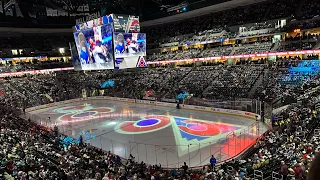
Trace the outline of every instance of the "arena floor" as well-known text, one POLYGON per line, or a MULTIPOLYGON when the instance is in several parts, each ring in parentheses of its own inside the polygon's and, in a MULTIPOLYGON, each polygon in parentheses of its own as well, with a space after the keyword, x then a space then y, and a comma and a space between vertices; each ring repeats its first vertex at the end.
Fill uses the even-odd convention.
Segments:
POLYGON ((254 120, 238 116, 198 111, 148 105, 105 100, 96 100, 92 101, 80 102, 34 111, 27 114, 28 117, 39 122, 44 125, 51 126, 57 125, 60 132, 72 137, 77 138, 82 134, 86 142, 125 158, 132 154, 138 162, 143 161, 149 164, 160 164, 164 167, 174 168, 181 167, 184 161, 191 167, 199 166, 208 164, 212 153, 220 161, 231 158, 240 153, 250 145, 258 136, 266 131, 267 127, 261 123, 256 124, 254 120))

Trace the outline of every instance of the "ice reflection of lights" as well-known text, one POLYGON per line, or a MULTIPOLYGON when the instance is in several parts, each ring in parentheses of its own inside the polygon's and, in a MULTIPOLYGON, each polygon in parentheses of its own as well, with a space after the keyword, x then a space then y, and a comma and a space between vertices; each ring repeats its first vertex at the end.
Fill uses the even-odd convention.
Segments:
POLYGON ((110 122, 106 125, 111 126, 116 125, 118 122, 113 121, 111 122, 110 122))
POLYGON ((133 113, 132 109, 125 109, 121 112, 125 114, 133 113))
POLYGON ((71 121, 60 121, 56 123, 54 123, 54 125, 59 126, 65 125, 71 123, 79 122, 83 121, 87 121, 96 119, 105 118, 122 118, 141 117, 147 116, 147 114, 142 114, 130 113, 124 114, 126 113, 113 113, 109 114, 101 114, 97 116, 87 116, 80 118, 75 119, 77 120, 71 119, 69 120, 71 121))
POLYGON ((256 126, 253 127, 253 131, 255 134, 258 130, 258 127, 256 126))

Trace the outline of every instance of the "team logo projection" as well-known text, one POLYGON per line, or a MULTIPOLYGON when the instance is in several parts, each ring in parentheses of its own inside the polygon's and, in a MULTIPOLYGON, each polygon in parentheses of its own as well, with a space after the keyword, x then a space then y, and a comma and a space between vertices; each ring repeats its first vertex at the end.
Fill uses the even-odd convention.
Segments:
POLYGON ((160 130, 169 126, 170 124, 170 118, 166 116, 146 116, 145 119, 140 120, 136 121, 127 121, 117 125, 115 128, 115 131, 122 134, 140 134, 147 133, 160 130))
POLYGON ((228 124, 202 120, 185 118, 181 117, 165 116, 145 116, 144 119, 136 121, 128 121, 118 124, 114 128, 116 132, 123 134, 141 134, 153 132, 158 131, 171 125, 174 133, 176 144, 179 145, 179 156, 185 155, 189 151, 193 151, 199 148, 199 143, 203 147, 210 145, 210 143, 214 144, 218 140, 224 137, 231 132, 236 132, 241 130, 242 126, 237 126, 228 124), (189 144, 194 145, 188 147, 189 144))
POLYGON ((188 140, 192 140, 196 139, 196 140, 200 141, 209 137, 216 136, 220 134, 228 133, 236 130, 240 128, 240 127, 235 126, 222 123, 218 123, 209 121, 198 120, 185 118, 178 117, 174 117, 174 119, 182 137, 188 140))
POLYGON ((215 143, 220 140, 226 137, 226 135, 232 132, 236 132, 240 131, 244 127, 229 124, 202 120, 185 118, 181 117, 172 117, 174 122, 172 126, 175 138, 177 144, 182 145, 191 145, 189 146, 179 146, 178 152, 180 156, 184 155, 188 153, 188 151, 194 151, 199 149, 199 145, 202 148, 210 145, 215 143))
POLYGON ((204 139, 206 137, 210 136, 214 136, 220 134, 220 130, 216 125, 212 123, 204 122, 197 120, 193 120, 181 118, 174 118, 179 129, 181 134, 185 138, 189 140, 195 139, 200 140, 204 139))
POLYGON ((114 109, 106 107, 95 107, 89 104, 85 105, 83 105, 64 107, 53 110, 54 112, 63 114, 65 114, 61 116, 60 115, 59 120, 69 122, 74 122, 83 121, 100 118, 105 117, 110 113, 115 111, 114 110, 114 109))
MULTIPOLYGON (((162 129, 171 127, 175 138, 179 156, 183 156, 189 152, 195 151, 206 146, 217 143, 217 141, 225 138, 228 133, 241 131, 243 126, 229 124, 203 120, 180 117, 159 115, 134 115, 138 120, 130 121, 124 121, 120 123, 115 123, 114 129, 117 133, 130 135, 133 134, 145 134, 162 130, 162 129)), ((64 107, 53 110, 54 113, 64 114, 58 118, 59 120, 65 122, 76 122, 89 120, 112 116, 115 109, 107 107, 96 107, 88 104, 64 107)), ((92 140, 96 136, 88 132, 81 132, 84 140, 92 140)), ((65 144, 69 144, 71 141, 70 137, 64 139, 65 144)))

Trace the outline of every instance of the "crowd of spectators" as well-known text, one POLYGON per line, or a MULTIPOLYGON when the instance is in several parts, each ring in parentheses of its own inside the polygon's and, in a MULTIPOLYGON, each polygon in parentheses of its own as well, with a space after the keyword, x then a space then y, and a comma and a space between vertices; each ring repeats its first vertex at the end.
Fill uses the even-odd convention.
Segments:
POLYGON ((208 48, 202 51, 199 55, 199 57, 213 57, 222 56, 226 56, 230 55, 231 51, 232 53, 233 48, 229 46, 225 46, 227 47, 220 47, 212 48, 208 48))
MULTIPOLYGON (((194 69, 178 83, 178 87, 176 88, 184 89, 182 88, 188 89, 190 93, 191 93, 196 97, 202 97, 202 93, 219 74, 219 66, 208 66, 204 67, 197 67, 194 69), (200 78, 202 77, 207 77, 205 78, 200 78)), ((176 89, 172 89, 166 94, 165 98, 175 98, 174 95, 175 95, 174 90, 176 89)))
MULTIPOLYGON (((117 86, 111 89, 106 89, 106 93, 116 96, 135 98, 140 97, 144 92, 152 89, 156 92, 158 97, 175 98, 175 90, 182 88, 186 88, 197 97, 224 98, 230 97, 235 98, 247 98, 251 89, 265 67, 269 65, 270 75, 274 77, 269 81, 266 77, 266 85, 272 85, 271 90, 276 90, 279 82, 290 84, 290 82, 294 77, 287 72, 289 67, 296 67, 302 62, 300 56, 290 56, 286 57, 278 57, 275 62, 264 59, 253 60, 249 58, 237 62, 237 65, 227 65, 211 62, 195 63, 190 63, 191 66, 183 65, 179 68, 156 68, 136 69, 121 71, 108 70, 87 72, 71 72, 71 71, 51 73, 43 76, 28 76, 26 82, 24 79, 8 78, 8 85, 30 98, 29 101, 34 103, 40 100, 47 103, 46 93, 55 100, 64 97, 75 98, 69 91, 80 93, 82 88, 91 91, 99 88, 99 84, 110 79, 114 80, 117 86), (68 84, 72 78, 72 82, 67 89, 64 84, 68 84), (231 92, 224 90, 228 88, 236 89, 231 92), (209 77, 210 81, 202 77, 209 77), (194 87, 194 83, 199 84, 194 87), (73 89, 69 90, 72 85, 73 89)), ((11 67, 3 66, 13 71, 32 69, 34 64, 28 64, 13 65, 11 67)), ((292 82, 298 82, 303 83, 304 80, 310 81, 314 76, 311 77, 303 76, 303 82, 301 79, 302 75, 299 74, 292 82)), ((52 67, 53 64, 64 64, 59 62, 40 62, 52 67)), ((317 55, 309 55, 302 59, 318 59, 317 55)), ((269 92, 271 95, 280 93, 269 92)), ((285 89, 283 86, 279 89, 285 89)), ((294 83, 295 86, 299 84, 294 83)))
MULTIPOLYGON (((288 74, 288 67, 298 67, 301 63, 302 57, 296 57, 278 57, 274 63, 261 59, 254 61, 248 60, 239 61, 237 65, 226 65, 210 62, 205 62, 199 67, 194 64, 190 67, 133 69, 120 71, 108 70, 90 72, 79 72, 65 71, 1 79, 0 84, 0 152, 1 163, 0 179, 49 179, 94 179, 98 180, 133 179, 191 179, 234 180, 254 178, 255 170, 263 172, 265 176, 271 176, 272 171, 278 173, 286 180, 294 178, 298 180, 305 180, 312 167, 311 162, 316 158, 316 154, 320 151, 320 134, 314 134, 314 129, 319 127, 319 116, 313 104, 319 102, 318 91, 313 90, 320 88, 320 77, 303 74, 288 74), (71 145, 66 145, 60 140, 64 137, 57 128, 51 129, 22 118, 24 108, 81 97, 82 89, 86 90, 89 96, 96 95, 101 83, 111 79, 115 81, 115 86, 104 90, 104 95, 131 98, 143 98, 147 91, 154 92, 151 96, 162 98, 175 99, 177 90, 186 89, 196 98, 223 99, 248 98, 250 91, 255 90, 252 97, 264 99, 268 104, 287 97, 302 100, 302 105, 294 105, 274 115, 271 119, 272 128, 256 141, 255 145, 249 149, 239 158, 217 165, 215 157, 211 158, 208 166, 195 170, 190 169, 186 163, 179 169, 170 170, 164 169, 159 165, 150 165, 143 162, 136 162, 134 157, 130 155, 129 159, 124 159, 105 151, 98 149, 80 141, 71 145)), ((308 1, 290 0, 278 0, 274 2, 267 1, 262 3, 239 7, 227 11, 219 12, 178 22, 147 28, 148 40, 158 43, 179 42, 179 44, 201 41, 218 40, 226 38, 234 38, 237 34, 228 32, 226 25, 237 25, 293 16, 309 19, 319 15, 319 2, 315 0, 308 1)), ((201 49, 194 49, 156 54, 148 57, 150 61, 159 60, 174 60, 188 58, 223 56, 234 54, 245 54, 269 52, 274 45, 268 41, 263 43, 249 44, 234 47, 228 46, 223 46, 201 49)), ((1 38, 0 49, 23 48, 28 47, 40 51, 50 51, 57 47, 68 47, 66 39, 71 37, 52 38, 48 37, 19 37, 17 38, 1 38)), ((54 61, 11 64, 1 65, 0 72, 13 72, 71 66, 71 62, 67 63, 63 59, 54 61)), ((285 42, 281 43, 277 51, 307 50, 312 49, 319 39, 319 34, 309 34, 295 37, 287 37, 285 42)), ((319 26, 319 21, 315 20, 298 22, 304 27, 319 26)), ((254 30, 270 28, 269 24, 265 23, 253 24, 249 29, 254 30)), ((309 55, 306 59, 319 59, 318 55, 309 55)))
POLYGON ((156 69, 145 69, 138 72, 130 71, 124 74, 115 72, 115 73, 111 75, 115 82, 119 86, 114 89, 105 90, 105 94, 112 94, 123 97, 140 98, 144 96, 145 92, 151 90, 155 91, 154 96, 162 97, 166 93, 175 87, 178 81, 179 82, 184 76, 190 72, 191 68, 182 68, 166 69, 158 68, 156 69))
MULTIPOLYGON (((267 34, 275 32, 275 28, 271 23, 267 23, 265 18, 272 19, 290 17, 295 18, 295 21, 289 22, 287 26, 287 30, 292 30, 292 27, 302 29, 319 27, 319 20, 315 19, 309 19, 319 14, 316 7, 319 6, 319 2, 313 1, 309 2, 314 5, 312 8, 307 8, 306 2, 294 0, 287 1, 283 0, 279 0, 273 3, 269 2, 260 3, 252 5, 239 7, 232 9, 232 11, 227 11, 219 12, 173 23, 163 24, 159 26, 148 27, 144 30, 151 35, 150 42, 163 44, 168 43, 165 39, 172 39, 169 42, 178 42, 178 45, 191 44, 198 42, 204 42, 213 41, 218 42, 227 39, 239 38, 249 36, 251 31, 255 35, 267 34), (238 24, 243 24, 251 22, 251 24, 245 25, 247 33, 242 34, 239 32, 229 32, 228 26, 238 24), (155 42, 161 38, 162 42, 155 42), (305 18, 305 14, 311 15, 305 18), (302 15, 304 20, 300 20, 302 15), (257 32, 254 30, 262 30, 257 32), (185 37, 183 38, 175 38, 177 37, 185 37), (297 21, 297 16, 299 20, 297 21)), ((294 37, 287 37, 286 42, 282 43, 278 48, 273 49, 273 51, 280 51, 309 50, 314 48, 314 46, 318 41, 318 34, 313 33, 309 34, 298 35, 294 37)), ((219 49, 215 48, 211 49, 207 48, 200 53, 198 57, 218 56, 230 54, 233 51, 228 51, 228 47, 219 47, 219 49), (222 50, 222 52, 216 52, 222 50)), ((270 45, 265 46, 257 45, 259 47, 251 49, 235 48, 234 54, 242 54, 248 52, 269 52, 273 46, 271 42, 270 45)), ((169 53, 164 55, 164 54, 155 55, 149 60, 179 59, 174 57, 174 53, 169 53)), ((194 52, 190 56, 195 57, 194 52)))
POLYGON ((263 42, 265 43, 261 43, 249 44, 239 45, 239 47, 236 47, 234 53, 235 55, 246 54, 264 53, 266 53, 270 51, 272 46, 272 43, 270 42, 263 42))
MULTIPOLYGON (((314 7, 318 6, 317 1, 310 1, 314 6, 305 10, 305 2, 294 0, 287 1, 285 0, 279 0, 274 3, 270 1, 260 3, 247 6, 241 6, 230 10, 215 13, 177 22, 149 27, 145 27, 142 31, 148 34, 148 44, 163 44, 177 42, 179 46, 193 44, 197 42, 210 41, 215 41, 214 47, 228 39, 240 38, 244 36, 235 30, 231 31, 227 28, 236 24, 245 26, 247 31, 253 31, 260 30, 257 35, 274 32, 274 24, 266 21, 274 18, 285 17, 301 14, 309 14, 305 11, 312 11, 315 16, 318 12, 314 7), (300 7, 303 7, 300 14, 300 7), (262 30, 269 30, 265 32, 262 30)), ((7 49, 10 51, 0 51, 0 57, 28 56, 47 55, 60 55, 58 49, 65 46, 67 52, 62 55, 69 55, 68 47, 68 43, 74 41, 71 34, 67 35, 60 32, 61 35, 47 34, 26 35, 15 37, 1 37, 0 45, 0 49, 7 49), (17 55, 10 53, 11 49, 23 49, 22 53, 17 55)), ((274 44, 267 44, 263 43, 254 47, 245 47, 248 45, 236 45, 230 51, 230 47, 222 46, 218 48, 207 48, 200 50, 193 50, 162 53, 157 53, 148 57, 149 60, 170 60, 174 59, 203 57, 227 55, 232 54, 240 54, 252 52, 269 52, 274 44)), ((317 42, 318 38, 318 34, 312 34, 304 35, 292 37, 287 37, 286 42, 282 43, 280 47, 273 51, 304 50, 312 49, 317 42), (298 40, 303 42, 288 43, 288 41, 295 41, 298 40)), ((319 24, 317 18, 312 20, 294 21, 287 24, 290 28, 292 24, 297 28, 303 26, 301 29, 305 29, 304 26, 317 27, 319 24)), ((154 46, 156 49, 160 46, 154 46)))
POLYGON ((200 53, 201 53, 201 49, 186 49, 188 50, 179 51, 169 52, 154 54, 150 56, 148 56, 148 61, 153 61, 170 60, 186 59, 189 58, 198 58, 200 53))
POLYGON ((73 66, 70 60, 65 60, 62 58, 60 59, 56 59, 50 60, 40 61, 36 59, 33 59, 27 62, 21 61, 15 61, 14 63, 11 61, 6 61, 8 62, 4 64, 0 63, 0 73, 11 72, 17 72, 34 70, 51 69, 56 68, 60 68, 71 67, 73 66))
MULTIPOLYGON (((307 110, 301 108, 295 109, 291 112, 282 114, 285 118, 289 118, 292 122, 287 122, 260 140, 255 147, 256 154, 251 155, 249 159, 242 159, 241 163, 237 161, 226 163, 234 169, 230 172, 225 165, 213 170, 209 167, 192 173, 188 170, 174 173, 164 170, 157 166, 150 167, 147 165, 133 162, 120 160, 112 155, 84 144, 80 145, 74 145, 68 148, 63 148, 57 139, 59 139, 52 130, 37 125, 19 118, 15 114, 28 107, 44 104, 54 101, 60 101, 79 97, 85 88, 90 96, 93 89, 99 89, 99 84, 110 79, 115 81, 116 86, 105 90, 105 95, 112 96, 134 98, 143 98, 146 91, 154 91, 152 96, 175 99, 176 89, 187 89, 196 97, 214 99, 229 99, 247 97, 252 87, 260 76, 264 76, 262 83, 257 89, 257 97, 263 97, 268 103, 286 96, 297 97, 307 89, 319 86, 319 79, 315 77, 304 83, 302 89, 298 86, 288 86, 280 83, 281 76, 287 72, 278 70, 284 67, 299 66, 302 59, 298 56, 278 58, 276 63, 268 63, 270 71, 265 72, 266 66, 245 64, 241 65, 211 65, 189 68, 157 68, 135 69, 120 71, 112 71, 75 72, 69 71, 15 78, 7 78, 1 86, 5 94, 2 98, 5 113, 1 127, 2 137, 12 137, 1 139, 10 155, 2 160, 6 163, 5 177, 15 176, 20 178, 26 176, 50 179, 67 177, 90 178, 100 179, 104 176, 112 177, 135 177, 148 178, 160 176, 162 179, 185 176, 189 178, 193 176, 217 178, 236 177, 251 177, 253 170, 262 170, 272 167, 272 171, 281 172, 285 176, 305 176, 309 167, 315 151, 304 153, 306 148, 318 149, 315 140, 310 141, 311 145, 302 141, 292 147, 292 143, 302 134, 297 130, 301 126, 308 129, 307 133, 312 132, 315 117, 310 114, 310 105, 307 110), (289 171, 284 171, 280 164, 281 159, 288 167, 289 171), (278 149, 271 147, 270 143, 279 143, 278 149), (79 164, 89 161, 90 166, 86 167, 79 164), (290 151, 293 147, 300 150, 294 153, 290 151), (305 170, 296 172, 299 165, 305 170), (290 138, 282 138, 290 132, 290 138), (30 138, 25 135, 32 133, 30 138), (305 155, 310 157, 305 161, 305 155), (52 101, 45 95, 51 96, 52 101), (297 118, 291 114, 298 114, 297 118), (16 127, 20 125, 27 128, 16 127), (285 152, 279 154, 273 152, 285 152), (36 162, 35 159, 42 159, 36 162)), ((313 55, 308 55, 309 59, 318 58, 313 55)), ((307 97, 316 101, 315 97, 307 97)))
POLYGON ((238 33, 234 32, 229 32, 225 30, 219 31, 221 32, 216 32, 213 30, 209 30, 198 33, 198 35, 195 35, 188 39, 186 39, 179 44, 185 45, 183 44, 195 44, 203 42, 219 42, 223 41, 227 39, 232 39, 236 38, 236 37, 238 33))
POLYGON ((175 36, 183 34, 187 34, 197 32, 197 33, 212 29, 218 29, 227 25, 239 25, 249 23, 254 23, 261 22, 272 19, 289 17, 296 13, 295 10, 300 2, 301 1, 293 0, 288 1, 280 0, 275 3, 271 2, 273 1, 267 2, 259 3, 251 5, 238 7, 233 9, 202 16, 173 23, 165 24, 159 26, 149 27, 144 30, 151 35, 150 42, 154 42, 158 39, 162 39, 164 37, 175 36))
POLYGON ((57 129, 49 129, 34 123, 30 120, 23 119, 16 116, 7 105, 1 103, 1 134, 0 138, 2 150, 0 154, 2 165, 0 178, 8 180, 17 179, 46 179, 50 180, 59 179, 63 180, 72 179, 94 179, 98 180, 138 178, 150 179, 151 174, 146 174, 148 168, 156 172, 162 168, 156 166, 150 167, 142 162, 140 163, 135 162, 133 156, 125 161, 119 157, 86 144, 80 141, 79 143, 66 146, 61 142, 62 135, 58 133, 57 129))
POLYGON ((284 29, 286 30, 290 30, 298 28, 302 30, 311 29, 316 28, 320 26, 320 19, 318 18, 312 18, 314 19, 310 19, 299 21, 293 20, 286 25, 284 29))
POLYGON ((225 45, 226 46, 209 45, 205 46, 205 48, 170 51, 159 53, 155 53, 148 56, 148 61, 176 60, 181 59, 196 58, 209 57, 226 56, 230 55, 253 54, 258 53, 279 52, 292 51, 305 50, 309 50, 313 49, 318 48, 319 40, 318 42, 319 36, 318 34, 308 34, 302 36, 298 35, 294 37, 286 37, 286 40, 277 44, 276 43, 272 43, 270 38, 262 39, 261 42, 256 42, 247 44, 225 45))
MULTIPOLYGON (((231 39, 235 38, 240 34, 235 30, 231 32, 228 28, 234 25, 243 25, 249 31, 268 29, 274 29, 274 23, 266 22, 268 20, 293 16, 297 19, 297 17, 308 15, 307 20, 319 14, 317 8, 319 4, 316 0, 310 1, 310 4, 303 1, 293 0, 278 0, 275 2, 267 1, 251 5, 241 6, 228 10, 205 15, 167 24, 163 24, 149 27, 143 27, 142 31, 148 34, 148 44, 162 44, 174 42, 178 42, 179 45, 188 44, 192 44, 199 41, 213 41, 222 42, 226 39, 231 39), (312 8, 305 8, 310 6, 311 3, 312 8)), ((26 35, 15 37, 1 37, 0 45, 0 49, 31 49, 23 52, 22 56, 28 56, 41 54, 44 55, 50 52, 58 54, 58 48, 63 47, 69 47, 68 43, 74 41, 72 34, 65 35, 67 34, 56 35, 52 34, 42 35, 41 33, 34 35, 26 35)), ((313 27, 317 25, 317 19, 313 19, 307 22, 306 21, 302 21, 298 18, 299 21, 294 22, 290 22, 288 26, 293 24, 297 27, 304 26, 308 26, 313 27)), ((13 55, 4 51, 0 51, 0 55, 6 57, 13 57, 13 55)), ((297 46, 305 49, 310 49, 310 45, 301 45, 297 46)), ((287 49, 297 49, 294 47, 289 47, 280 48, 281 52, 287 49)), ((317 36, 312 35, 312 38, 317 39, 317 36)), ((295 39, 300 37, 291 37, 295 39)), ((168 59, 172 59, 169 55, 168 59)), ((255 35, 261 35, 260 33, 255 35)))
POLYGON ((218 76, 212 82, 203 93, 205 97, 209 98, 218 99, 223 99, 230 98, 228 99, 241 98, 246 98, 249 96, 249 92, 256 81, 263 71, 265 67, 261 66, 252 66, 249 65, 245 66, 228 66, 223 68, 218 72, 218 76), (228 90, 232 89, 232 91, 228 90))
POLYGON ((152 61, 173 60, 184 59, 193 58, 212 57, 233 55, 246 54, 252 54, 257 53, 270 52, 271 49, 273 45, 271 42, 257 42, 253 44, 247 44, 235 46, 217 46, 219 47, 212 46, 214 47, 207 46, 207 48, 203 49, 191 49, 175 51, 170 52, 156 53, 149 56, 148 57, 148 61, 152 61))
POLYGON ((261 22, 263 23, 256 23, 245 26, 241 26, 246 28, 242 30, 244 31, 240 31, 240 33, 243 32, 251 31, 260 30, 264 29, 273 28, 273 25, 269 23, 265 22, 261 22))
MULTIPOLYGON (((320 4, 316 1, 312 1, 311 4, 313 4, 312 8, 306 8, 310 6, 303 1, 293 0, 288 1, 286 0, 279 0, 275 2, 268 1, 251 5, 237 7, 233 9, 206 15, 173 23, 163 24, 157 26, 147 27, 144 30, 150 34, 150 42, 164 43, 164 41, 158 41, 168 37, 172 37, 194 33, 197 36, 201 36, 207 34, 206 38, 201 41, 219 39, 225 37, 222 35, 216 38, 208 38, 208 34, 216 34, 228 29, 227 26, 237 25, 241 25, 249 23, 255 23, 247 28, 251 31, 263 29, 274 28, 271 24, 265 21, 280 18, 297 17, 301 20, 300 15, 302 15, 303 19, 309 19, 319 14, 317 8, 320 4), (304 16, 308 13, 308 17, 304 16), (298 7, 303 7, 302 9, 298 7)), ((237 35, 228 35, 224 38, 233 38, 237 35)))
POLYGON ((235 98, 247 98, 250 90, 263 70, 264 66, 246 65, 224 65, 202 64, 205 66, 194 67, 166 68, 154 68, 136 69, 121 71, 106 70, 102 71, 82 72, 64 71, 39 75, 30 75, 20 78, 7 78, 6 87, 21 93, 18 97, 24 97, 29 104, 26 106, 37 105, 50 102, 48 95, 55 101, 60 101, 63 99, 69 99, 76 98, 85 88, 90 96, 93 91, 100 89, 100 84, 111 79, 115 82, 116 86, 112 88, 105 89, 104 93, 108 95, 131 98, 142 98, 146 92, 151 90, 155 92, 153 96, 161 98, 175 99, 176 91, 180 89, 186 89, 196 97, 208 97, 216 99, 225 99, 230 97, 235 98), (227 91, 225 90, 232 87, 233 91, 227 91))
POLYGON ((305 34, 301 35, 302 34, 297 34, 296 36, 292 37, 293 36, 285 37, 285 41, 299 41, 308 40, 312 41, 312 40, 316 41, 320 39, 320 38, 318 33, 313 33, 309 34, 305 34))
MULTIPOLYGON (((0 152, 3 167, 1 173, 5 179, 91 179, 103 180, 112 179, 203 179, 207 178, 220 180, 229 179, 246 179, 254 177, 254 170, 264 171, 264 175, 271 175, 272 171, 282 174, 285 178, 294 177, 301 180, 306 177, 316 153, 319 149, 319 138, 310 138, 314 130, 320 124, 312 108, 314 102, 310 101, 306 105, 289 108, 277 114, 283 119, 272 120, 273 128, 260 138, 252 148, 238 160, 234 160, 218 166, 205 166, 201 169, 195 170, 189 169, 186 163, 178 170, 163 170, 160 165, 149 165, 142 162, 135 162, 133 155, 127 160, 121 159, 117 156, 88 145, 80 141, 76 144, 65 146, 60 140, 63 135, 59 133, 57 129, 49 129, 19 117, 21 104, 16 104, 20 98, 15 91, 30 91, 30 93, 20 93, 28 97, 39 96, 39 93, 60 89, 62 91, 49 94, 57 101, 79 97, 81 93, 80 88, 87 88, 104 79, 118 77, 115 81, 120 87, 114 91, 121 89, 131 97, 136 89, 128 90, 134 86, 129 85, 130 81, 140 87, 146 84, 148 88, 152 88, 156 91, 169 91, 180 78, 181 85, 190 89, 194 88, 199 94, 203 89, 202 84, 212 82, 207 79, 213 79, 214 84, 234 85, 240 87, 245 86, 251 82, 242 83, 238 81, 254 79, 262 70, 260 66, 242 66, 220 67, 199 67, 192 72, 191 68, 185 69, 145 69, 135 73, 133 69, 122 76, 114 72, 98 72, 88 74, 65 72, 60 72, 55 75, 51 74, 35 76, 31 78, 25 78, 11 79, 3 84, 6 94, 1 97, 1 124, 1 133, 0 140, 3 151, 0 152), (204 79, 196 85, 188 83, 192 80, 197 81, 204 79), (64 96, 65 90, 69 91, 73 96, 64 96), (224 73, 219 76, 219 69, 224 69, 224 73), (203 75, 209 78, 198 78, 203 75), (83 85, 86 81, 90 85, 83 85), (13 86, 14 90, 7 86, 13 86)), ((49 102, 35 98, 29 106, 33 106, 49 102)), ((227 90, 216 90, 221 93, 227 90)))
POLYGON ((293 42, 291 43, 283 42, 276 51, 277 52, 291 51, 304 50, 309 50, 313 49, 313 48, 316 44, 316 42, 293 42))
POLYGON ((264 42, 257 42, 249 44, 239 44, 231 46, 207 46, 203 49, 192 49, 173 51, 166 52, 160 53, 155 53, 148 56, 148 60, 151 61, 173 60, 193 58, 212 57, 234 55, 249 54, 273 52, 297 51, 300 50, 309 50, 314 49, 317 44, 319 43, 318 39, 319 39, 318 34, 307 34, 309 35, 291 37, 287 37, 286 41, 280 42, 278 46, 275 47, 275 43, 271 43, 270 38, 264 42))
MULTIPOLYGON (((268 72, 264 74, 263 82, 259 86, 256 90, 255 96, 260 94, 260 97, 264 96, 266 101, 274 103, 282 98, 284 99, 287 97, 296 97, 304 91, 311 87, 314 88, 318 86, 313 82, 318 82, 319 78, 316 70, 314 73, 310 73, 294 71, 290 71, 290 67, 317 67, 314 62, 312 63, 309 61, 302 61, 298 55, 297 57, 289 57, 277 58, 277 62, 269 62, 268 64, 269 68, 268 72)), ((309 56, 311 61, 315 56, 309 56)))

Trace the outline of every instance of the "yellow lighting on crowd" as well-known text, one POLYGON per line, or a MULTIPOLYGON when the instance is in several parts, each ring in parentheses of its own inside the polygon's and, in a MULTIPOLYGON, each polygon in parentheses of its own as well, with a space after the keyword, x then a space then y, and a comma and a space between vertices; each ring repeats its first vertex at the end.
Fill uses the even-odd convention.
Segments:
POLYGON ((297 33, 301 32, 301 29, 295 29, 294 32, 297 33))

